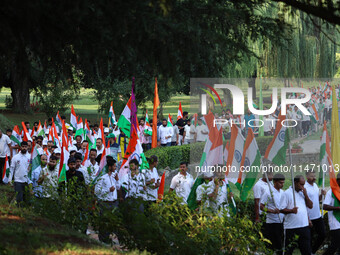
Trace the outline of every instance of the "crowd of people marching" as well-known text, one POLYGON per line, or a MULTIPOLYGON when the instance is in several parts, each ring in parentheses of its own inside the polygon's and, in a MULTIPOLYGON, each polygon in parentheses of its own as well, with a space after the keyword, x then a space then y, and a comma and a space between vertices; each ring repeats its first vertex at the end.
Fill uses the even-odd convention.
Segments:
MULTIPOLYGON (((128 162, 126 174, 119 176, 119 171, 124 160, 130 137, 113 122, 113 125, 97 124, 91 125, 90 121, 81 124, 82 131, 66 122, 66 118, 58 114, 55 121, 51 118, 42 126, 40 122, 34 122, 32 130, 29 122, 24 122, 22 132, 17 125, 14 129, 0 130, 0 159, 1 183, 13 184, 18 205, 27 200, 27 190, 31 191, 36 198, 49 198, 57 195, 61 188, 71 182, 75 184, 75 192, 90 187, 98 199, 100 206, 107 209, 118 207, 120 202, 131 199, 140 199, 150 202, 157 202, 161 180, 157 170, 158 158, 154 155, 148 158, 148 168, 141 170, 139 161, 133 158, 128 162), (69 157, 65 163, 63 148, 68 151, 69 157), (105 158, 105 173, 103 169, 103 154, 105 158), (65 179, 60 178, 64 167, 65 179), (39 159, 36 164, 36 155, 39 159)), ((325 254, 333 254, 340 247, 337 241, 340 237, 340 223, 339 219, 340 203, 330 191, 319 190, 315 182, 315 173, 309 171, 305 177, 300 175, 294 178, 294 189, 290 186, 286 191, 282 190, 285 180, 284 175, 269 173, 258 181, 253 188, 254 193, 256 222, 265 216, 263 233, 272 243, 271 247, 279 253, 285 246, 286 254, 291 254, 293 248, 291 244, 296 234, 298 238, 297 244, 302 254, 313 254, 319 249, 326 236, 325 228, 320 210, 321 195, 326 196, 322 207, 328 211, 329 226, 332 240, 325 254), (312 241, 312 231, 319 237, 312 241), (294 207, 293 198, 297 202, 294 207)), ((167 147, 206 141, 210 131, 202 118, 195 114, 189 119, 188 112, 181 112, 175 124, 170 117, 157 123, 157 145, 167 147)), ((312 100, 304 105, 313 115, 304 116, 297 107, 287 107, 287 118, 297 120, 296 136, 305 136, 310 132, 315 132, 323 121, 329 121, 332 109, 331 92, 330 86, 326 84, 324 88, 319 87, 311 88, 312 100)), ((196 189, 196 201, 200 208, 208 207, 217 213, 230 214, 229 209, 233 194, 228 191, 227 182, 221 174, 204 173, 204 182, 196 189)), ((172 179, 169 192, 175 192, 182 200, 186 204, 195 180, 188 170, 188 162, 182 162, 179 166, 179 172, 172 179)), ((228 109, 214 117, 227 120, 222 126, 225 139, 230 139, 232 120, 238 124, 245 137, 249 126, 257 135, 259 129, 248 124, 251 119, 260 119, 249 111, 244 116, 234 115, 228 109)), ((138 136, 144 151, 151 149, 152 123, 147 117, 139 119, 138 136)), ((271 122, 264 122, 264 135, 274 135, 275 125, 271 122)), ((100 241, 107 242, 110 233, 99 231, 100 241)), ((279 107, 276 112, 263 118, 278 119, 279 107)), ((336 180, 340 185, 340 174, 336 180)), ((336 96, 340 95, 337 87, 336 96)), ((298 97, 301 95, 291 95, 291 97, 298 97)))

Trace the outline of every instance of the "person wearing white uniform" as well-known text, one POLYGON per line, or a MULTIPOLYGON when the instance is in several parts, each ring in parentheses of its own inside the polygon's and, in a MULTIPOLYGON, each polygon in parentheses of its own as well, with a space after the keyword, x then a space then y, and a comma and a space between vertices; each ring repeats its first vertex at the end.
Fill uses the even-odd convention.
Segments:
POLYGON ((209 209, 213 209, 213 204, 214 196, 217 192, 218 191, 214 192, 215 191, 215 187, 217 187, 214 183, 214 176, 211 172, 207 172, 203 174, 204 182, 197 187, 196 192, 196 200, 198 205, 204 210, 209 209))
POLYGON ((158 164, 158 157, 154 155, 152 155, 148 160, 149 165, 149 169, 145 171, 145 175, 146 187, 147 187, 146 192, 146 196, 145 200, 154 202, 157 200, 158 196, 158 189, 160 185, 160 179, 156 168, 158 164))
POLYGON ((97 156, 97 150, 95 149, 91 149, 89 155, 89 159, 85 162, 84 166, 86 169, 86 174, 84 175, 85 181, 86 184, 88 185, 94 181, 98 172, 99 168, 99 166, 96 160, 97 156))
POLYGON ((173 128, 167 126, 167 120, 163 118, 162 125, 159 126, 158 129, 160 140, 161 146, 171 146, 171 139, 173 135, 173 128))
POLYGON ((186 162, 181 162, 180 165, 179 169, 179 173, 173 177, 170 186, 169 193, 170 193, 175 190, 177 196, 178 196, 183 199, 183 203, 185 204, 187 203, 187 199, 189 195, 194 182, 194 180, 192 176, 187 172, 188 168, 188 166, 186 162))
MULTIPOLYGON (((5 163, 6 157, 7 155, 10 160, 12 157, 11 142, 10 138, 6 135, 2 133, 1 128, 0 131, 0 173, 2 177, 3 171, 3 170, 5 163)), ((0 184, 1 183, 3 182, 1 177, 0 184)))
POLYGON ((13 158, 11 162, 9 178, 7 179, 9 180, 8 185, 12 185, 11 184, 12 179, 14 179, 14 189, 17 194, 16 196, 16 200, 18 204, 22 202, 22 201, 26 202, 27 200, 27 196, 26 189, 28 186, 29 181, 28 176, 28 172, 30 163, 31 155, 27 152, 28 146, 27 142, 23 141, 21 144, 21 151, 15 156, 13 158))
MULTIPOLYGON (((328 248, 324 254, 325 255, 335 254, 336 251, 340 249, 340 216, 339 218, 340 212, 340 203, 339 199, 335 196, 331 188, 326 194, 325 201, 324 199, 323 209, 328 211, 328 220, 330 232, 331 242, 330 246, 328 248)), ((336 180, 339 187, 340 185, 340 173, 337 174, 337 178, 336 180)), ((339 191, 338 189, 338 193, 339 195, 339 191)))
POLYGON ((284 215, 280 213, 280 202, 284 192, 282 189, 284 185, 285 181, 285 175, 278 173, 273 176, 273 187, 269 187, 272 189, 266 191, 262 198, 261 197, 260 206, 261 210, 267 212, 266 219, 266 223, 264 231, 264 236, 271 241, 272 245, 272 251, 282 252, 283 228, 283 221, 284 215))
POLYGON ((285 214, 284 226, 285 236, 285 254, 289 255, 293 253, 295 246, 293 242, 295 236, 298 235, 298 241, 297 239, 299 249, 302 255, 310 255, 312 251, 311 246, 311 232, 309 227, 310 223, 308 217, 307 207, 311 209, 313 206, 313 202, 309 198, 306 189, 304 188, 305 180, 302 175, 297 175, 294 179, 295 190, 293 190, 292 186, 287 189, 281 197, 280 206, 280 212, 285 214), (296 206, 294 203, 293 192, 295 196, 296 206))
POLYGON ((196 128, 196 134, 197 132, 196 141, 199 142, 205 142, 208 137, 208 129, 206 125, 203 125, 203 123, 202 119, 198 119, 198 126, 196 128))
MULTIPOLYGON (((115 172, 116 168, 116 161, 111 158, 107 158, 108 173, 101 176, 95 186, 95 190, 94 191, 99 201, 100 211, 101 217, 105 211, 111 212, 113 208, 118 208, 118 198, 121 194, 117 192, 120 188, 120 184, 118 180, 117 175, 115 172)), ((99 232, 98 236, 99 240, 106 243, 110 242, 109 236, 110 234, 110 230, 106 229, 102 224, 99 229, 99 232)))
MULTIPOLYGON (((263 177, 255 184, 253 188, 254 196, 254 204, 255 218, 255 222, 260 222, 260 216, 262 213, 262 211, 260 209, 260 201, 263 196, 267 191, 268 190, 269 192, 268 186, 267 179, 264 173, 263 172, 263 177)), ((268 179, 270 183, 271 186, 272 184, 271 182, 273 178, 273 173, 268 171, 267 174, 268 179)), ((273 186, 270 187, 273 189, 273 186)))
POLYGON ((311 200, 313 203, 313 208, 309 209, 308 207, 307 210, 309 218, 310 219, 312 223, 312 235, 313 237, 313 232, 316 233, 317 237, 315 240, 312 240, 312 253, 315 254, 320 247, 326 237, 326 232, 324 222, 322 216, 321 218, 320 205, 320 200, 322 199, 322 195, 324 195, 327 193, 323 190, 322 189, 320 196, 319 193, 319 189, 316 183, 315 184, 316 178, 316 176, 314 172, 310 171, 306 173, 306 177, 307 181, 304 187, 306 188, 308 196, 311 200))
POLYGON ((40 156, 40 158, 41 164, 36 168, 32 171, 32 175, 31 178, 32 182, 30 185, 32 184, 33 192, 35 197, 42 197, 43 188, 42 187, 38 181, 40 177, 41 173, 43 169, 47 168, 47 158, 46 154, 44 154, 40 156))
POLYGON ((139 163, 137 159, 131 159, 129 163, 130 170, 128 174, 124 175, 121 181, 121 186, 125 189, 126 193, 125 199, 140 199, 144 200, 145 198, 146 189, 145 176, 139 172, 139 163))

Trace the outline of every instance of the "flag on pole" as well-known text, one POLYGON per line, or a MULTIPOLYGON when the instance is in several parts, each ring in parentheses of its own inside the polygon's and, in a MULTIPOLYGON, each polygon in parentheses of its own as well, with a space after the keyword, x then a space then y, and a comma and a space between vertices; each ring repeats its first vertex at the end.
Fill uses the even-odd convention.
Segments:
MULTIPOLYGON (((8 183, 8 179, 10 172, 10 168, 7 155, 6 154, 5 162, 2 174, 2 182, 4 183, 8 183)), ((164 190, 164 187, 163 188, 164 190)))
POLYGON ((59 131, 60 130, 62 129, 62 120, 59 114, 59 110, 56 115, 55 124, 59 131))
POLYGON ((136 159, 138 160, 140 165, 140 169, 148 169, 149 167, 145 156, 139 139, 136 131, 133 127, 133 132, 130 139, 127 149, 123 158, 123 161, 121 167, 119 171, 119 177, 120 181, 128 172, 129 168, 129 161, 132 159, 136 159))
POLYGON ((241 164, 241 168, 238 179, 236 185, 240 190, 240 200, 245 201, 248 195, 255 183, 261 164, 261 155, 257 144, 255 138, 254 134, 251 128, 249 128, 247 137, 245 143, 241 164), (247 172, 245 177, 243 177, 243 172, 242 168, 246 169, 249 168, 249 171, 247 172))
POLYGON ((21 138, 19 128, 16 124, 16 127, 15 125, 12 131, 12 134, 10 138, 11 140, 20 146, 21 144, 21 138))
POLYGON ((86 118, 85 120, 85 140, 88 141, 90 147, 92 148, 95 144, 95 139, 91 132, 91 129, 90 129, 86 118))
POLYGON ((23 137, 23 141, 32 141, 32 139, 28 131, 24 122, 22 122, 23 131, 24 135, 23 137))
POLYGON ((89 144, 88 142, 85 153, 82 163, 83 167, 88 159, 89 153, 89 144))
POLYGON ((71 107, 70 123, 70 124, 74 131, 76 131, 77 127, 77 118, 74 110, 73 103, 71 107))
POLYGON ((137 131, 139 128, 137 116, 137 109, 135 95, 135 79, 133 76, 132 81, 131 98, 131 120, 130 137, 133 130, 133 128, 137 131))
POLYGON ((191 125, 195 126, 195 127, 199 124, 197 123, 198 121, 198 115, 196 112, 193 116, 192 120, 191 121, 191 125))
POLYGON ((167 127, 173 127, 173 122, 170 114, 169 112, 167 123, 167 127))
POLYGON ((199 185, 200 185, 205 182, 203 178, 199 176, 200 177, 196 177, 195 181, 192 187, 187 200, 187 204, 189 209, 194 210, 198 207, 197 202, 197 195, 196 191, 199 185))
POLYGON ((80 136, 81 136, 83 142, 84 138, 84 130, 82 118, 80 116, 79 121, 77 124, 77 128, 75 133, 75 137, 79 135, 80 136))
POLYGON ((183 118, 183 113, 182 109, 181 102, 179 102, 179 106, 178 110, 177 119, 178 120, 182 118, 183 118))
POLYGON ((157 146, 157 109, 160 103, 159 98, 158 91, 158 87, 157 78, 156 76, 155 81, 154 96, 153 113, 153 118, 152 135, 152 148, 156 148, 157 146))
POLYGON ((162 200, 164 196, 165 179, 165 171, 162 175, 160 185, 158 191, 158 200, 162 200))
POLYGON ((286 116, 281 114, 278 116, 278 120, 277 122, 275 131, 274 136, 267 149, 264 157, 275 164, 279 166, 282 165, 286 163, 286 153, 289 143, 290 140, 288 130, 285 126, 282 125, 282 121, 286 120, 286 116))
POLYGON ((125 107, 119 118, 117 125, 123 132, 127 137, 130 137, 131 119, 131 96, 125 107))
MULTIPOLYGON (((259 103, 259 110, 263 110, 263 101, 262 86, 262 78, 260 74, 260 88, 259 103)), ((259 128, 259 137, 264 136, 264 125, 261 125, 259 128)), ((263 115, 261 115, 260 114, 259 118, 262 122, 263 120, 263 115)))
POLYGON ((100 124, 98 132, 98 136, 97 137, 102 139, 103 144, 104 148, 106 146, 105 143, 104 129, 103 124, 103 119, 101 118, 100 124))
POLYGON ((325 166, 327 166, 328 167, 333 165, 329 162, 331 158, 330 141, 327 130, 326 121, 324 121, 323 134, 322 132, 320 151, 320 160, 321 168, 319 172, 318 185, 321 186, 323 182, 323 172, 326 171, 325 166))
POLYGON ((45 133, 44 130, 41 125, 41 124, 40 120, 39 123, 37 130, 37 136, 40 136, 45 137, 45 133))
POLYGON ((61 156, 60 160, 59 173, 58 183, 62 182, 66 182, 66 172, 68 169, 67 164, 69 157, 69 153, 67 149, 66 150, 66 146, 62 146, 61 156))
POLYGON ((111 123, 111 125, 114 125, 116 124, 116 119, 113 107, 113 101, 111 101, 111 105, 109 111, 109 127, 111 123))
POLYGON ((148 136, 152 136, 152 129, 149 122, 148 113, 146 109, 145 118, 145 122, 146 128, 144 129, 144 133, 150 135, 148 136))
POLYGON ((222 135, 223 137, 222 130, 221 128, 220 130, 216 132, 216 130, 212 132, 210 132, 212 135, 211 139, 209 134, 209 140, 213 139, 211 147, 209 151, 208 157, 206 158, 207 166, 214 166, 219 164, 223 164, 223 140, 222 135))
POLYGON ((230 182, 235 183, 237 182, 238 176, 237 172, 235 171, 229 172, 230 169, 234 169, 239 170, 241 165, 242 155, 244 148, 244 142, 245 140, 242 134, 242 133, 241 129, 234 124, 231 128, 231 137, 230 142, 228 148, 228 152, 226 162, 227 171, 226 172, 226 176, 230 182))
POLYGON ((316 103, 312 103, 310 108, 311 112, 312 116, 311 114, 311 120, 314 122, 312 123, 317 123, 318 120, 319 122, 319 118, 317 108, 315 104, 316 103))
POLYGON ((30 180, 32 176, 32 172, 41 165, 41 155, 40 155, 38 150, 36 146, 34 146, 32 150, 31 157, 31 159, 29 171, 28 176, 30 180))

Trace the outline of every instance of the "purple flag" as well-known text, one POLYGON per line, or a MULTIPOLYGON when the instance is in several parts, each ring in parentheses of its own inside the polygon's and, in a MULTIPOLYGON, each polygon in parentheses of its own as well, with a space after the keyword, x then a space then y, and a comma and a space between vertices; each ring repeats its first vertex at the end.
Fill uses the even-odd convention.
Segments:
POLYGON ((137 132, 138 129, 137 126, 138 125, 137 120, 137 110, 135 96, 134 92, 135 90, 135 79, 133 76, 132 80, 132 84, 131 99, 131 121, 130 138, 133 131, 133 126, 137 132))

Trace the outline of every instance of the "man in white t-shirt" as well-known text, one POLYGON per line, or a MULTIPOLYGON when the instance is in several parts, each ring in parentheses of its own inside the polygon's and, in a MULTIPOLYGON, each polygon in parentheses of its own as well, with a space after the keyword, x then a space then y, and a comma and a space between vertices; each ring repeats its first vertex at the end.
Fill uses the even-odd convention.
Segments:
POLYGON ((201 206, 201 209, 205 210, 210 208, 211 210, 213 207, 213 201, 212 201, 216 192, 214 194, 215 188, 214 180, 214 176, 211 172, 207 172, 203 174, 204 182, 197 187, 196 192, 196 200, 198 205, 201 206))
POLYGON ((196 141, 199 142, 205 142, 207 140, 208 136, 208 129, 206 125, 203 125, 203 123, 202 119, 198 119, 198 126, 196 128, 196 134, 197 132, 196 141))
POLYGON ((260 203, 260 209, 267 212, 266 219, 266 223, 264 231, 264 236, 271 241, 273 250, 278 252, 282 251, 283 229, 283 221, 284 215, 280 213, 280 209, 279 211, 281 197, 282 197, 284 192, 282 189, 285 182, 285 178, 283 174, 278 173, 273 176, 273 187, 269 187, 272 189, 267 189, 265 193, 262 197, 260 203))
POLYGON ((160 140, 161 146, 171 146, 171 138, 173 134, 173 128, 167 126, 167 120, 163 118, 162 125, 159 126, 158 129, 160 140))
POLYGON ((179 173, 173 177, 170 187, 169 192, 170 193, 175 190, 176 194, 183 199, 183 203, 185 204, 187 203, 187 199, 189 195, 194 182, 194 180, 192 176, 187 172, 188 168, 188 166, 186 162, 181 162, 180 165, 179 169, 179 173))
POLYGON ((285 214, 284 226, 285 236, 285 254, 289 255, 292 254, 295 248, 295 244, 294 240, 295 236, 298 236, 298 241, 297 239, 298 246, 302 255, 310 255, 312 251, 311 244, 311 238, 310 223, 308 216, 307 208, 313 208, 313 203, 308 196, 307 191, 304 187, 305 183, 305 178, 301 175, 297 175, 294 179, 294 191, 292 185, 285 191, 283 196, 281 196, 280 207, 280 212, 285 214), (295 205, 294 201, 294 194, 296 203, 295 205))
MULTIPOLYGON (((254 202, 255 220, 256 222, 260 222, 260 216, 262 213, 262 211, 260 209, 260 201, 263 196, 267 191, 268 190, 269 192, 267 180, 265 173, 263 173, 263 177, 255 184, 253 188, 254 196, 254 202)), ((271 184, 269 185, 272 185, 271 180, 272 182, 273 177, 273 173, 268 171, 267 174, 268 179, 271 184)), ((270 187, 273 189, 273 186, 270 187)))
MULTIPOLYGON (((324 254, 328 255, 331 254, 335 254, 336 251, 340 249, 340 225, 339 216, 336 217, 335 214, 339 215, 340 213, 340 202, 334 194, 331 188, 327 193, 324 201, 323 208, 323 209, 328 211, 328 221, 330 230, 331 242, 330 246, 328 248, 324 254)), ((337 179, 336 179, 338 186, 338 193, 339 195, 340 177, 340 173, 337 174, 337 179)))
POLYGON ((306 177, 307 181, 304 186, 306 188, 308 196, 311 200, 313 203, 313 208, 309 209, 308 207, 307 210, 309 218, 310 219, 312 223, 312 235, 313 237, 313 232, 316 233, 317 237, 315 240, 312 240, 312 253, 315 254, 323 242, 326 237, 326 232, 324 222, 321 216, 320 209, 320 200, 322 199, 322 195, 324 195, 327 193, 323 190, 322 189, 320 196, 319 193, 319 189, 316 183, 315 184, 316 178, 316 176, 314 172, 310 171, 306 173, 306 177))
MULTIPOLYGON (((7 155, 10 160, 12 157, 11 145, 11 141, 9 137, 3 133, 2 132, 1 128, 0 131, 0 173, 2 177, 4 165, 5 164, 6 156, 7 155)), ((2 183, 2 179, 1 177, 0 183, 2 183)))
POLYGON ((179 144, 179 130, 177 125, 173 125, 173 134, 171 138, 171 146, 175 146, 179 144))
POLYGON ((144 176, 145 174, 146 191, 145 201, 156 202, 158 198, 158 189, 160 185, 160 179, 156 168, 158 164, 158 157, 154 155, 152 155, 148 160, 149 165, 149 169, 146 170, 144 176))

